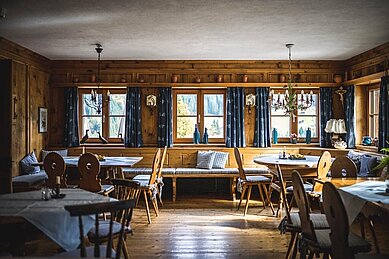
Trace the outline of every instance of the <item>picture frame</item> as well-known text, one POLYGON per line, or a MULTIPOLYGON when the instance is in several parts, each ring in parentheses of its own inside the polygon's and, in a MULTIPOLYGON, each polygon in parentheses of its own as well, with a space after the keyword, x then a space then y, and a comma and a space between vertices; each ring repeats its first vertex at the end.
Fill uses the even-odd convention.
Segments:
POLYGON ((47 121, 48 116, 48 112, 47 108, 43 107, 39 107, 38 114, 38 133, 46 133, 47 131, 48 124, 47 121))

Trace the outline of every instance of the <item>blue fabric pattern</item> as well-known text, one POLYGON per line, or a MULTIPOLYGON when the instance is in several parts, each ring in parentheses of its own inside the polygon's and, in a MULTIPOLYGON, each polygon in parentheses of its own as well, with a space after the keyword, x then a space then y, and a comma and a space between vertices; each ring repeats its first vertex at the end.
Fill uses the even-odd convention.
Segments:
POLYGON ((143 146, 142 134, 141 119, 141 93, 140 88, 136 87, 127 87, 126 103, 125 128, 124 147, 139 147, 143 146))
POLYGON ((256 147, 270 147, 270 109, 268 100, 269 96, 269 87, 259 87, 255 89, 256 93, 256 115, 255 122, 254 141, 253 145, 256 147))
POLYGON ((244 93, 243 88, 233 87, 235 88, 227 88, 227 97, 226 104, 227 108, 226 131, 226 147, 245 147, 245 143, 244 120, 244 93))
POLYGON ((346 134, 346 138, 347 148, 355 148, 355 117, 354 112, 355 114, 354 105, 354 98, 355 100, 354 93, 354 87, 353 85, 351 86, 345 87, 346 92, 345 94, 344 101, 345 121, 347 133, 346 134))
POLYGON ((381 77, 380 94, 379 119, 379 126, 378 145, 378 149, 381 150, 382 148, 389 147, 389 144, 386 142, 389 141, 389 121, 388 123, 389 117, 389 76, 381 77))
POLYGON ((65 114, 64 137, 64 143, 63 143, 65 147, 75 147, 79 146, 79 141, 78 118, 78 89, 75 87, 71 87, 69 88, 65 88, 65 114))
POLYGON ((319 94, 320 102, 320 111, 321 109, 320 116, 320 147, 325 147, 323 148, 332 147, 331 140, 331 134, 325 132, 324 130, 326 126, 327 121, 333 117, 332 104, 332 97, 333 93, 332 88, 328 87, 321 87, 320 90, 320 96, 319 94))
POLYGON ((159 88, 158 103, 158 137, 157 141, 158 147, 173 147, 173 133, 172 116, 173 112, 172 97, 172 89, 166 87, 164 88, 159 88))

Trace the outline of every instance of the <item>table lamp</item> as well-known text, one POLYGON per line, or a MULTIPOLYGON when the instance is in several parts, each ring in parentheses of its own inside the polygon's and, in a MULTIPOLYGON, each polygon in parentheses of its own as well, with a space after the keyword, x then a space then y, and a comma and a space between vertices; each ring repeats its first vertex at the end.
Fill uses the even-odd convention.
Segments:
POLYGON ((324 130, 326 132, 332 134, 331 141, 333 147, 339 149, 344 149, 347 147, 347 143, 340 138, 338 134, 343 134, 347 133, 344 119, 331 119, 327 121, 326 126, 324 130))

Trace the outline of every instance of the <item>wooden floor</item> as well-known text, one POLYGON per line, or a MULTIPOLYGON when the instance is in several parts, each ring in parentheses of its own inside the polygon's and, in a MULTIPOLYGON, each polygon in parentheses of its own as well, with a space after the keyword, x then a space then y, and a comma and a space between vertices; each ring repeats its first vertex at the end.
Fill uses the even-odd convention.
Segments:
MULTIPOLYGON (((230 201, 226 196, 216 197, 213 193, 206 196, 180 196, 176 203, 165 201, 165 207, 160 208, 160 216, 157 218, 152 214, 152 225, 148 224, 144 208, 142 207, 143 203, 135 211, 132 224, 134 235, 128 236, 127 245, 132 258, 273 258, 284 258, 290 236, 289 234, 281 235, 277 229, 280 218, 275 218, 271 213, 270 209, 263 209, 258 201, 251 204, 247 216, 243 218, 243 208, 237 211, 237 202, 230 201)), ((58 248, 54 243, 47 240, 43 242, 37 242, 27 247, 27 255, 34 256, 49 256, 54 254, 58 248)), ((389 254, 389 227, 379 223, 376 225, 382 251, 389 254)), ((367 240, 372 241, 370 233, 367 229, 367 240)), ((359 231, 358 225, 352 227, 359 231)))

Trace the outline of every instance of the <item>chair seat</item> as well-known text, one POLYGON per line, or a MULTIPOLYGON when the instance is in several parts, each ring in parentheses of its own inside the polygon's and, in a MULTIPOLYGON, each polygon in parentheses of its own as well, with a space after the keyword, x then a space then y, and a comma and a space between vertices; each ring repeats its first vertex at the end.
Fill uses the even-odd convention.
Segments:
MULTIPOLYGON (((310 192, 313 191, 313 184, 309 183, 304 183, 303 186, 304 184, 304 189, 306 192, 310 192)), ((292 193, 293 191, 293 187, 292 185, 286 188, 287 193, 292 193)))
MULTIPOLYGON (((317 239, 317 243, 311 243, 311 241, 304 239, 310 245, 322 251, 330 252, 331 250, 331 242, 329 234, 330 234, 330 230, 328 229, 319 229, 314 231, 317 239)), ((371 245, 364 239, 350 232, 349 237, 349 245, 352 250, 354 254, 362 252, 367 252, 371 251, 371 245)))
MULTIPOLYGON (((103 238, 108 237, 109 233, 109 224, 110 224, 109 220, 100 220, 99 223, 98 236, 99 238, 103 238)), ((114 235, 120 233, 121 227, 121 223, 114 221, 113 220, 112 233, 114 235)), ((88 233, 88 237, 93 243, 96 233, 96 229, 94 225, 88 233)), ((124 230, 126 234, 127 233, 132 233, 132 229, 131 228, 126 226, 124 230)))
MULTIPOLYGON (((74 250, 58 254, 56 257, 76 258, 78 258, 80 257, 80 249, 76 249, 78 250, 74 250)), ((86 247, 86 251, 87 257, 85 258, 95 258, 94 255, 94 246, 90 246, 86 247)), ((106 258, 106 256, 107 246, 103 245, 99 247, 100 249, 100 257, 105 258, 106 258)), ((116 255, 116 252, 112 249, 111 259, 112 257, 113 259, 116 255)))
MULTIPOLYGON (((325 214, 318 214, 313 213, 309 215, 312 222, 315 229, 329 229, 329 226, 325 214)), ((301 229, 301 223, 300 218, 298 213, 292 213, 290 214, 291 222, 292 224, 288 227, 292 227, 297 229, 301 229)))
POLYGON ((114 186, 112 185, 102 185, 102 188, 100 192, 97 193, 102 194, 107 194, 113 191, 114 190, 114 186))
POLYGON ((246 176, 246 181, 244 182, 251 183, 259 183, 270 182, 270 178, 264 176, 258 175, 251 175, 253 176, 249 175, 251 176, 246 176))
POLYGON ((136 181, 138 180, 142 181, 146 180, 150 180, 151 175, 137 175, 131 179, 136 181))

